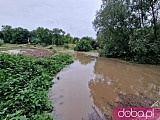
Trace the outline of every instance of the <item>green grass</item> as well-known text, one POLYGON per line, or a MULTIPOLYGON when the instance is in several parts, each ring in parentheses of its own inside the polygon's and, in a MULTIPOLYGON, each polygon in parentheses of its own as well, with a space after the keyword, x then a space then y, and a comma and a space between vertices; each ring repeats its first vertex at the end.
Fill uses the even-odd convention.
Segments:
POLYGON ((27 48, 34 48, 34 46, 33 45, 25 44, 11 44, 5 43, 7 44, 2 44, 4 45, 0 46, 0 51, 13 50, 14 49, 27 48))

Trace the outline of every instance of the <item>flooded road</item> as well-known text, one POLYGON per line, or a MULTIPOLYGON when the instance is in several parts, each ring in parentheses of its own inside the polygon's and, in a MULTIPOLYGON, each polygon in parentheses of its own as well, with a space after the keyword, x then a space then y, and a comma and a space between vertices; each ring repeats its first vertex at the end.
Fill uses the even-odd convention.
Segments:
POLYGON ((82 120, 82 118, 87 118, 88 114, 93 112, 92 106, 94 106, 98 112, 106 113, 111 112, 108 104, 113 104, 118 98, 118 93, 130 94, 139 95, 143 94, 143 95, 151 98, 152 99, 156 100, 160 99, 160 66, 152 65, 148 65, 136 64, 130 63, 115 59, 102 58, 90 56, 86 55, 82 53, 77 53, 75 59, 74 63, 64 69, 56 76, 54 80, 55 84, 53 86, 51 90, 51 96, 53 100, 54 111, 53 112, 54 120, 82 120))

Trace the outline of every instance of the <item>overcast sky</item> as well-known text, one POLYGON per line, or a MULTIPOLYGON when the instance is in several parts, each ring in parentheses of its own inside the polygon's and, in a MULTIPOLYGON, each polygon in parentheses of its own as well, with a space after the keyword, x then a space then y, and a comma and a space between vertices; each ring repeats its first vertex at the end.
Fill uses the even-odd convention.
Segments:
POLYGON ((101 4, 101 0, 0 0, 0 26, 5 25, 10 25, 14 27, 22 27, 31 30, 35 29, 40 26, 42 27, 46 27, 50 29, 57 27, 57 28, 61 28, 68 33, 69 33, 73 36, 81 37, 84 36, 90 36, 95 37, 95 34, 92 23, 95 17, 96 10, 99 10, 101 4))

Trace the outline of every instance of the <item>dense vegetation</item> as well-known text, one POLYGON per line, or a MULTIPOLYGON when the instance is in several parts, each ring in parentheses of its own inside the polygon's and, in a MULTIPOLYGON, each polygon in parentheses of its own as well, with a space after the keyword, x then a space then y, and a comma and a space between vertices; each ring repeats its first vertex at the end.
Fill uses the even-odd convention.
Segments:
POLYGON ((130 60, 135 61, 142 63, 151 63, 155 64, 160 63, 160 16, 159 12, 160 10, 160 1, 158 0, 102 0, 102 4, 100 10, 97 12, 96 17, 93 23, 94 27, 97 32, 97 36, 98 42, 100 45, 100 49, 99 51, 102 56, 112 57, 116 57, 130 60))
POLYGON ((3 25, 1 30, 0 33, 0 39, 3 39, 4 41, 4 43, 19 44, 24 44, 28 43, 35 44, 54 45, 62 45, 72 43, 74 44, 79 38, 75 37, 72 37, 68 32, 67 34, 61 29, 57 28, 53 28, 53 30, 51 30, 47 28, 39 27, 35 30, 30 31, 26 29, 19 27, 15 28, 11 28, 13 27, 8 25, 3 25))
POLYGON ((35 30, 30 31, 26 29, 20 27, 16 28, 12 28, 11 26, 7 25, 3 26, 2 25, 2 29, 0 32, 0 46, 4 44, 4 43, 19 44, 25 44, 29 43, 35 45, 39 44, 42 45, 58 45, 62 46, 67 49, 70 47, 69 44, 77 44, 75 48, 75 50, 80 51, 88 51, 93 49, 97 49, 98 46, 96 41, 91 37, 84 37, 80 38, 76 37, 72 37, 68 32, 67 34, 61 29, 57 28, 53 28, 53 30, 51 30, 47 28, 39 27, 35 30))
POLYGON ((79 51, 85 51, 96 50, 98 46, 98 45, 96 41, 96 40, 93 39, 93 38, 86 36, 88 37, 82 37, 78 42, 77 40, 76 45, 74 49, 74 50, 79 51))
POLYGON ((1 47, 4 43, 4 40, 0 39, 0 45, 1 47))
POLYGON ((52 106, 48 99, 47 95, 48 91, 52 84, 52 77, 65 66, 71 63, 72 61, 72 57, 67 54, 62 53, 64 54, 57 54, 53 56, 44 58, 34 58, 23 55, 20 55, 0 54, 0 120, 29 120, 27 119, 34 120, 51 120, 51 119, 48 114, 49 111, 52 110, 52 106))

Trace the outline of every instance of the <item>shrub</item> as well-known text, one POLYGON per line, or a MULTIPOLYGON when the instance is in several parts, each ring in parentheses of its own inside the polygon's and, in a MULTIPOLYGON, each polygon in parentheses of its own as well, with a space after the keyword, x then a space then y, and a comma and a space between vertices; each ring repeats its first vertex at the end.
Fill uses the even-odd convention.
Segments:
POLYGON ((88 51, 92 50, 92 46, 91 46, 90 42, 84 39, 82 39, 78 42, 77 43, 74 49, 74 50, 79 51, 88 51))
POLYGON ((40 44, 41 41, 39 40, 41 39, 35 38, 31 40, 31 44, 33 45, 40 44))
POLYGON ((67 49, 69 49, 69 45, 68 44, 64 44, 63 47, 67 49))
POLYGON ((149 29, 141 29, 143 30, 136 31, 134 32, 134 36, 130 38, 129 44, 131 52, 133 55, 132 60, 140 63, 147 63, 158 64, 160 63, 160 59, 159 55, 160 51, 160 42, 158 41, 154 41, 154 37, 152 36, 154 36, 151 30, 149 29))
POLYGON ((91 46, 92 46, 92 49, 96 50, 98 46, 97 41, 95 40, 91 37, 85 36, 87 37, 82 37, 81 40, 85 40, 89 41, 91 46))
POLYGON ((13 44, 17 43, 13 40, 10 40, 11 45, 12 44, 13 44))
POLYGON ((1 47, 4 43, 4 40, 0 39, 0 45, 1 47))

